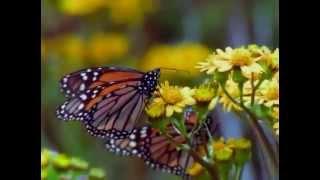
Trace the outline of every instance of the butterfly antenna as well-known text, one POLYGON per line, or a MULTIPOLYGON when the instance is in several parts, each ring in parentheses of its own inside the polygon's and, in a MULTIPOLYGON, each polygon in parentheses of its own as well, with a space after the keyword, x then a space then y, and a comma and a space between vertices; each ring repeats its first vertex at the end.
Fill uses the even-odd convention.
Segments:
POLYGON ((164 67, 160 67, 161 70, 172 71, 176 71, 174 72, 180 71, 185 73, 189 75, 191 74, 190 71, 185 70, 181 69, 171 68, 164 67))

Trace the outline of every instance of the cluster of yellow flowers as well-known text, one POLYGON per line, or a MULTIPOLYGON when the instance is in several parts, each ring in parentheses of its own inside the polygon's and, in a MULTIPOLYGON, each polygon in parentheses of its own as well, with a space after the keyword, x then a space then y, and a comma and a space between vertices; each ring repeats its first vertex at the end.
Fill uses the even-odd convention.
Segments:
MULTIPOLYGON (((214 162, 216 162, 219 166, 219 163, 243 163, 249 159, 251 154, 251 147, 252 147, 251 143, 248 139, 244 138, 230 138, 226 140, 223 139, 225 138, 221 138, 216 141, 213 141, 211 145, 214 150, 213 158, 214 162), (239 160, 241 161, 243 162, 239 162, 239 160)), ((204 167, 202 166, 198 163, 194 163, 187 171, 193 176, 201 174, 202 171, 203 173, 204 167)), ((201 153, 204 154, 206 153, 201 153)))
MULTIPOLYGON (((153 64, 163 62, 170 67, 185 69, 189 70, 188 66, 193 63, 201 72, 205 72, 210 78, 203 84, 196 88, 174 86, 170 85, 167 81, 159 86, 159 91, 146 109, 147 114, 154 119, 163 116, 169 117, 175 113, 181 113, 186 105, 196 105, 200 106, 207 105, 208 110, 212 110, 218 103, 222 104, 223 108, 228 111, 234 110, 237 111, 243 111, 241 104, 249 108, 258 105, 269 109, 269 115, 272 119, 273 127, 276 134, 279 134, 279 120, 278 116, 279 112, 279 49, 272 51, 265 46, 249 45, 251 46, 233 49, 229 47, 224 51, 219 49, 213 53, 203 62, 199 62, 199 58, 207 54, 205 48, 199 50, 193 50, 198 55, 189 55, 196 58, 177 59, 176 51, 169 53, 169 47, 161 46, 154 49, 147 53, 145 63, 147 68, 153 68, 153 64), (223 86, 214 78, 220 74, 216 73, 225 73, 225 78, 223 86), (188 63, 183 62, 188 59, 188 63)), ((190 51, 180 51, 181 54, 185 53, 190 54, 190 51)))
POLYGON ((47 149, 42 149, 41 154, 41 178, 42 180, 51 179, 71 179, 70 175, 71 176, 75 178, 81 174, 85 175, 87 178, 92 179, 100 180, 105 179, 106 176, 104 171, 102 169, 98 168, 91 168, 87 162, 81 159, 74 157, 70 157, 62 153, 58 153, 47 149), (64 172, 69 172, 67 173, 64 172), (80 174, 78 173, 81 172, 80 174))
POLYGON ((226 81, 224 87, 228 94, 226 94, 220 85, 218 92, 218 96, 221 96, 219 101, 225 109, 229 111, 233 109, 239 111, 243 109, 228 97, 228 95, 238 102, 243 101, 242 103, 247 106, 256 104, 264 106, 271 109, 271 115, 274 119, 273 126, 277 135, 279 134, 279 120, 278 116, 279 106, 279 52, 278 48, 273 51, 264 46, 250 45, 247 47, 234 48, 228 47, 224 50, 218 49, 214 52, 203 62, 198 63, 197 68, 199 68, 201 72, 206 72, 206 74, 216 76, 218 72, 227 74, 226 81), (239 76, 242 76, 240 80, 239 83, 239 76))
POLYGON ((209 53, 209 49, 205 46, 201 44, 195 43, 183 43, 176 45, 157 45, 150 48, 146 53, 142 60, 141 67, 144 70, 149 70, 158 67, 168 67, 177 69, 181 69, 188 70, 191 75, 198 75, 200 74, 198 70, 194 68, 197 63, 207 57, 209 53))
POLYGON ((215 71, 222 72, 226 72, 236 68, 240 68, 242 73, 246 78, 250 79, 252 78, 257 79, 261 75, 264 70, 262 65, 266 65, 270 67, 270 69, 274 70, 278 70, 279 66, 279 49, 272 51, 268 48, 264 46, 260 47, 256 45, 250 45, 246 48, 242 47, 234 49, 230 47, 226 47, 225 51, 218 49, 209 56, 204 62, 200 62, 197 67, 201 72, 205 72, 208 74, 214 74, 215 71))
POLYGON ((111 60, 115 58, 120 58, 127 55, 129 48, 129 44, 128 39, 125 35, 117 33, 102 33, 98 32, 89 37, 87 41, 79 36, 69 34, 55 38, 44 40, 42 43, 42 55, 44 58, 48 55, 56 55, 64 59, 84 60, 85 59, 92 60, 93 64, 94 63, 100 64, 106 61, 111 60))
POLYGON ((155 93, 155 96, 149 105, 147 106, 146 111, 149 116, 153 118, 158 118, 162 116, 171 117, 174 113, 174 112, 178 113, 182 113, 184 108, 189 105, 195 105, 196 103, 203 104, 208 104, 209 102, 209 107, 212 108, 214 107, 217 101, 214 97, 216 91, 211 87, 206 85, 202 85, 198 88, 182 87, 170 85, 168 81, 163 82, 165 83, 160 84, 159 91, 155 93))
POLYGON ((59 8, 61 11, 68 15, 76 16, 80 16, 89 15, 96 12, 101 11, 109 12, 111 21, 117 24, 126 24, 137 23, 141 22, 146 14, 149 14, 155 11, 158 4, 153 0, 59 0, 58 2, 59 8))

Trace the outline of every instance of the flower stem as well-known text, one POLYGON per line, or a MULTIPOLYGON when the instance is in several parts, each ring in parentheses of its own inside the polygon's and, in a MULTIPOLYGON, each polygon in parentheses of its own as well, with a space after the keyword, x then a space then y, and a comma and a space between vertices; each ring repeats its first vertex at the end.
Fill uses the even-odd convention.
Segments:
POLYGON ((252 128, 253 131, 256 136, 256 137, 260 143, 261 147, 264 152, 264 153, 268 154, 270 158, 266 158, 267 163, 269 168, 269 172, 272 173, 274 170, 274 168, 278 169, 278 157, 271 146, 272 145, 268 142, 267 138, 264 133, 262 128, 261 127, 258 123, 258 119, 255 114, 250 111, 247 107, 242 104, 241 104, 238 102, 230 95, 222 84, 220 84, 221 87, 226 96, 234 103, 237 105, 238 105, 248 114, 250 118, 247 120, 249 120, 249 124, 252 128), (271 159, 271 163, 270 161, 271 159))
POLYGON ((235 180, 240 180, 242 175, 243 170, 243 166, 236 165, 236 169, 235 180))
POLYGON ((252 89, 251 98, 251 108, 254 104, 255 98, 256 89, 257 90, 263 81, 265 79, 260 79, 257 85, 255 87, 254 85, 254 81, 253 74, 252 72, 251 85, 252 89))

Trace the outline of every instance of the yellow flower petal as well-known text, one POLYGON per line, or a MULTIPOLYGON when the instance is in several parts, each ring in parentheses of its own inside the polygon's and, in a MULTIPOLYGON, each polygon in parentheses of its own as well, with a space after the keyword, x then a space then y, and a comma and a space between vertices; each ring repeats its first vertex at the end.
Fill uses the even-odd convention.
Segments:
POLYGON ((218 60, 214 61, 214 63, 217 68, 219 72, 224 72, 228 71, 233 67, 231 63, 230 62, 230 61, 221 60, 218 60))

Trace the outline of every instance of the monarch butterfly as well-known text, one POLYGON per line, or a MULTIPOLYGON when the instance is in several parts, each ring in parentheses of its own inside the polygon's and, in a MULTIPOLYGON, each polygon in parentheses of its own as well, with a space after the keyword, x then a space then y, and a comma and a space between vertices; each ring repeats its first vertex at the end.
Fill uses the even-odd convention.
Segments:
POLYGON ((57 109, 56 113, 58 118, 64 120, 78 120, 84 122, 85 125, 89 133, 95 136, 108 137, 116 139, 125 135, 132 130, 140 117, 147 102, 149 100, 159 83, 160 72, 159 68, 153 70, 145 73, 133 69, 116 67, 98 67, 96 68, 82 69, 82 70, 66 75, 60 81, 61 90, 66 96, 69 99, 57 109))
MULTIPOLYGON (((138 128, 133 129, 131 133, 124 138, 116 139, 106 139, 105 146, 108 151, 124 156, 136 156, 143 159, 146 165, 154 169, 184 177, 186 178, 190 176, 187 171, 195 162, 193 158, 188 151, 176 147, 186 143, 186 139, 171 125, 169 125, 166 131, 168 135, 161 134, 159 130, 146 125, 138 128)), ((201 128, 192 135, 192 149, 198 150, 209 141, 208 131, 204 128, 209 127, 210 134, 214 132, 216 127, 213 123, 213 119, 208 118, 206 122, 199 127, 201 128)), ((185 113, 185 124, 189 133, 197 128, 197 119, 195 111, 186 110, 185 113)))

